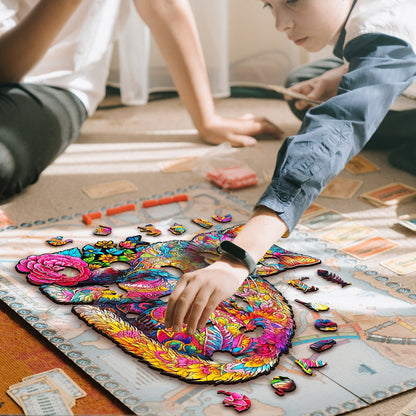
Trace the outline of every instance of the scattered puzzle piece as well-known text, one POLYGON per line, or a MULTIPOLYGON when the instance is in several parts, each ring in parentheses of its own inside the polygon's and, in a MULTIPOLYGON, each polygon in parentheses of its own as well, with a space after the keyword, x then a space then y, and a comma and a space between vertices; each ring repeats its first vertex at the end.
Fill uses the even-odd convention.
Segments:
POLYGON ((65 240, 64 241, 62 236, 58 236, 54 238, 49 239, 51 240, 46 240, 47 243, 53 246, 62 246, 73 242, 73 240, 71 239, 67 239, 65 240))
POLYGON ((338 326, 337 325, 336 323, 328 319, 317 319, 315 322, 315 327, 320 330, 323 331, 329 331, 327 332, 337 331, 338 326))
POLYGON ((227 214, 223 216, 215 215, 213 215, 212 218, 216 221, 222 223, 227 223, 231 221, 232 219, 232 218, 231 214, 227 214))
POLYGON ((322 352, 333 347, 336 343, 336 341, 332 339, 323 339, 325 340, 320 340, 310 345, 310 348, 317 352, 322 352))
POLYGON ((142 227, 142 226, 137 227, 143 232, 146 232, 147 235, 152 236, 159 236, 161 233, 161 231, 157 229, 151 224, 148 224, 142 227))
POLYGON ((305 302, 298 299, 295 299, 295 301, 307 307, 312 310, 316 311, 317 312, 321 312, 329 310, 329 308, 327 305, 315 302, 305 302))
POLYGON ((320 360, 316 361, 303 358, 300 359, 296 360, 295 359, 295 363, 299 365, 306 374, 311 375, 312 375, 312 371, 311 368, 319 368, 323 367, 327 365, 328 364, 320 360))
POLYGON ((186 228, 182 225, 178 223, 174 223, 174 225, 169 228, 169 230, 172 234, 176 235, 180 235, 186 232, 186 228))
POLYGON ((318 269, 320 270, 317 270, 318 275, 322 277, 326 280, 329 281, 334 282, 341 285, 342 288, 346 286, 351 284, 350 282, 346 282, 337 275, 326 270, 318 269))
POLYGON ((112 231, 112 228, 108 226, 106 226, 100 225, 100 226, 96 228, 93 234, 95 235, 104 236, 110 235, 112 231))
POLYGON ((294 287, 299 290, 301 290, 305 293, 316 291, 317 291, 320 289, 314 286, 309 286, 303 283, 303 281, 309 279, 309 277, 303 277, 298 279, 293 279, 289 281, 288 280, 288 284, 294 287))
POLYGON ((278 377, 274 377, 271 381, 271 385, 275 391, 276 394, 280 396, 284 396, 285 393, 288 392, 294 391, 296 389, 296 385, 294 381, 291 379, 287 377, 283 376, 276 376, 278 377))
POLYGON ((198 225, 206 229, 207 229, 211 228, 213 224, 210 222, 206 220, 197 218, 198 219, 192 219, 192 223, 193 222, 198 225))
POLYGON ((224 405, 227 407, 234 407, 234 409, 238 412, 242 412, 249 409, 251 405, 251 400, 245 395, 243 395, 239 393, 233 392, 228 392, 223 390, 219 390, 218 389, 217 394, 224 394, 228 396, 223 400, 224 405))

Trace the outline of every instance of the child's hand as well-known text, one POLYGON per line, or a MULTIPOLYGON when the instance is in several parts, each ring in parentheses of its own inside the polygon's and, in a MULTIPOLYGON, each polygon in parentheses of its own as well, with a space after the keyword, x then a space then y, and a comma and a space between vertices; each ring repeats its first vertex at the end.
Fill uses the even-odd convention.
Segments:
MULTIPOLYGON (((306 95, 308 98, 323 102, 336 95, 338 87, 342 77, 347 71, 347 65, 343 65, 339 67, 328 71, 318 77, 301 82, 289 88, 291 90, 298 93, 306 95)), ((300 111, 315 105, 301 100, 297 100, 295 103, 295 107, 300 111)), ((284 96, 285 100, 292 100, 293 98, 289 96, 284 96)))
POLYGON ((212 144, 219 144, 224 142, 228 142, 235 147, 254 146, 257 142, 254 136, 266 135, 275 137, 279 139, 283 137, 283 131, 270 121, 268 119, 251 115, 246 115, 238 119, 226 118, 215 114, 203 127, 199 128, 199 132, 205 141, 212 144))
POLYGON ((167 306, 165 317, 165 324, 166 328, 172 328, 176 332, 180 332, 184 323, 187 325, 186 333, 194 334, 196 330, 204 327, 212 313, 221 301, 233 295, 247 276, 247 270, 243 264, 219 260, 208 267, 184 274, 176 285, 170 296, 167 306))

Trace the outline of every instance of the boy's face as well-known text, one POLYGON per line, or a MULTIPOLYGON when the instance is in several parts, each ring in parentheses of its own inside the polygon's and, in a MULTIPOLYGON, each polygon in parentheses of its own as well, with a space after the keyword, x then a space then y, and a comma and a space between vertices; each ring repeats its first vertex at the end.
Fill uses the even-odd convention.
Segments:
POLYGON ((300 46, 310 52, 315 52, 320 50, 338 35, 347 17, 354 0, 262 0, 265 6, 270 8, 275 19, 275 26, 278 31, 285 32, 289 39, 293 41, 296 45, 300 46))

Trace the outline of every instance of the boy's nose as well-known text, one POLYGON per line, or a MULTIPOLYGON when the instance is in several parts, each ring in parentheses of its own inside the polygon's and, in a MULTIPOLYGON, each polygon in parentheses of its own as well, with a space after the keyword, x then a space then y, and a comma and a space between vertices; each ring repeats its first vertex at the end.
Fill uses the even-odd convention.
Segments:
POLYGON ((286 32, 291 29, 293 28, 293 21, 289 14, 284 11, 280 10, 277 10, 275 16, 275 29, 281 32, 286 32))

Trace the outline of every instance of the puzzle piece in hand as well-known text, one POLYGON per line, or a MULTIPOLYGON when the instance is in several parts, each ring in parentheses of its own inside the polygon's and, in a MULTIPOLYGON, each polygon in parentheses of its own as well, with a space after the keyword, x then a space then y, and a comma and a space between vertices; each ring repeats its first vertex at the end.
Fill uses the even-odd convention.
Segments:
MULTIPOLYGON (((275 287, 260 277, 252 276, 256 286, 246 280, 233 296, 221 302, 210 317, 209 325, 192 336, 183 330, 174 332, 164 327, 164 318, 166 303, 162 298, 170 294, 179 277, 169 272, 168 267, 175 267, 183 274, 207 266, 218 258, 217 247, 221 241, 234 239, 242 225, 225 230, 198 234, 190 241, 166 241, 131 249, 121 249, 112 241, 97 242, 94 246, 88 245, 81 250, 75 249, 29 257, 19 262, 16 270, 27 274, 30 282, 41 286, 41 291, 57 303, 73 304, 73 312, 99 332, 107 336, 124 350, 165 374, 174 376, 186 381, 202 383, 231 383, 248 380, 269 372, 277 365, 281 354, 288 351, 295 326, 291 308, 275 287), (109 263, 108 255, 125 260, 131 267, 127 270, 92 267, 92 263, 99 261, 109 263), (222 362, 211 359, 215 351, 227 351, 235 357, 233 362, 222 362), (245 331, 254 331, 257 327, 262 328, 262 335, 255 337, 246 336, 245 331), (66 267, 78 270, 78 276, 66 276, 64 272, 66 267), (117 284, 123 291, 122 295, 108 288, 109 284, 117 284), (245 302, 236 302, 239 298, 245 302)), ((299 259, 299 265, 320 263, 317 259, 285 251, 283 256, 273 269, 259 262, 257 272, 266 275, 265 267, 271 274, 296 266, 292 259, 299 259)), ((272 248, 270 255, 283 252, 281 248, 272 248)))

